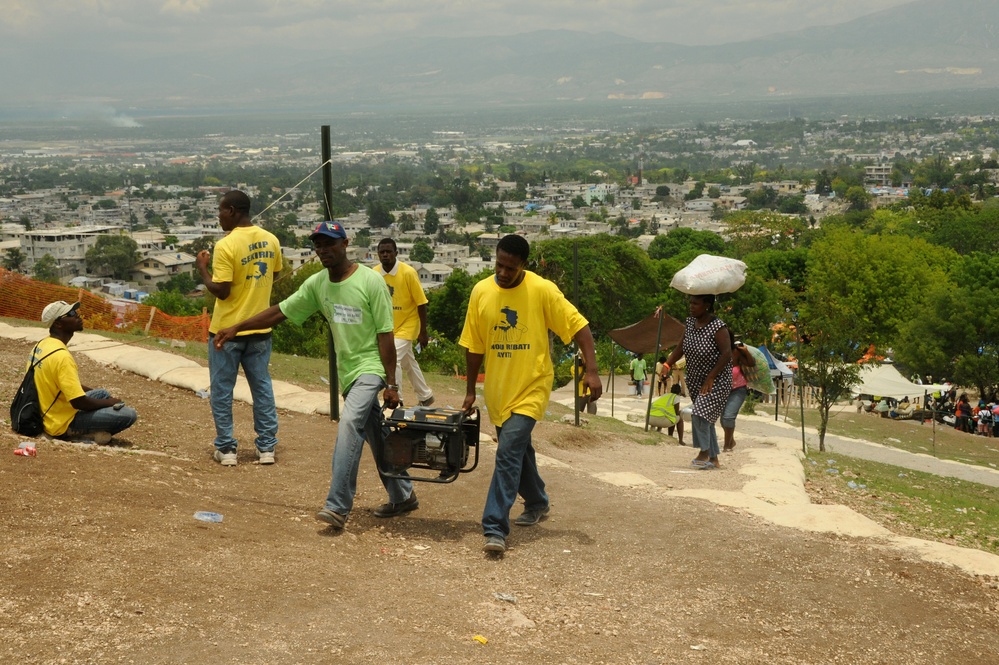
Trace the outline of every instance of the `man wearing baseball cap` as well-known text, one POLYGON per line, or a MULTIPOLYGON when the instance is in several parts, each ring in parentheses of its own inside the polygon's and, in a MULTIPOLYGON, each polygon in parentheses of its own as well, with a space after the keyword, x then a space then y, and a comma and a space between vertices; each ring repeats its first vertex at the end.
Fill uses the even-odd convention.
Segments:
POLYGON ((132 426, 137 420, 137 412, 104 389, 91 389, 81 384, 77 365, 67 346, 75 332, 83 330, 83 321, 79 313, 80 302, 55 301, 42 310, 41 320, 49 329, 49 336, 35 346, 30 363, 37 363, 34 377, 43 417, 45 433, 54 437, 85 437, 103 445, 111 441, 112 436, 132 426))
MULTIPOLYGON (((220 347, 243 330, 272 327, 287 319, 301 326, 314 312, 321 312, 329 324, 335 341, 340 389, 345 400, 333 454, 331 485, 324 506, 316 514, 317 519, 338 530, 344 527, 353 506, 358 469, 364 441, 368 442, 378 466, 386 470, 383 458, 384 443, 379 392, 385 405, 391 408, 399 405, 391 296, 385 281, 373 269, 350 260, 347 255, 348 240, 342 225, 331 220, 317 225, 310 237, 317 255, 326 270, 312 275, 287 299, 242 322, 216 333, 215 344, 220 347)), ((416 509, 419 505, 410 480, 380 478, 390 499, 372 512, 377 517, 386 518, 404 514, 416 509)))

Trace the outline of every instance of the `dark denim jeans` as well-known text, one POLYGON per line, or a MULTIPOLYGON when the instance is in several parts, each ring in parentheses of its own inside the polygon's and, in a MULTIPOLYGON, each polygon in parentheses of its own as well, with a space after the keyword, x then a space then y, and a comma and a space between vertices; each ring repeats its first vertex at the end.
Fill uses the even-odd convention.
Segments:
POLYGON ((509 513, 515 502, 518 494, 524 499, 526 510, 541 510, 549 506, 549 498, 545 491, 545 484, 539 474, 531 436, 536 420, 523 415, 512 414, 497 431, 498 442, 495 465, 488 493, 482 521, 484 535, 506 537, 510 531, 509 513))

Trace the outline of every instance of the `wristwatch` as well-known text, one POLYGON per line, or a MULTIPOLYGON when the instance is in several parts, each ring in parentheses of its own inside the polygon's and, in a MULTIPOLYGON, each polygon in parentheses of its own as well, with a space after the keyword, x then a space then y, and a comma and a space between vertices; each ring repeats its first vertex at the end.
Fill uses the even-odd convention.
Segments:
POLYGON ((398 393, 399 387, 399 386, 394 384, 390 384, 386 386, 386 390, 390 390, 397 391, 398 393))

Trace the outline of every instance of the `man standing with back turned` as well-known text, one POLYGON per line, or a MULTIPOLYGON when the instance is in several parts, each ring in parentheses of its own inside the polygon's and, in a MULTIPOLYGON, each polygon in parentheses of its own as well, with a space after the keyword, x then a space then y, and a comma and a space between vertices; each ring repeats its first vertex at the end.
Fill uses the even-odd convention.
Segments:
POLYGON ((211 386, 210 401, 216 431, 214 459, 224 466, 237 466, 237 441, 233 435, 232 400, 239 367, 242 366, 252 395, 256 453, 260 464, 274 464, 278 419, 268 367, 272 349, 271 326, 242 330, 237 339, 222 347, 214 345, 214 337, 221 330, 244 320, 269 307, 272 286, 282 266, 282 255, 279 242, 273 234, 253 224, 250 217, 250 198, 244 193, 235 189, 222 197, 218 210, 219 225, 227 234, 214 248, 213 271, 207 270, 211 254, 205 249, 196 256, 196 266, 208 291, 217 297, 209 330, 208 353, 211 386))
POLYGON ((591 400, 597 400, 603 391, 597 368, 593 340, 587 321, 552 282, 526 270, 530 247, 525 238, 511 234, 502 238, 496 247, 495 274, 480 281, 472 290, 459 345, 466 347, 467 381, 463 410, 470 411, 476 400, 476 380, 484 359, 486 364, 484 394, 489 415, 497 430, 498 443, 495 466, 482 519, 486 552, 504 553, 510 529, 509 513, 519 492, 525 503, 525 511, 513 522, 519 526, 532 526, 548 515, 550 508, 544 482, 539 475, 531 435, 536 422, 543 417, 550 397, 554 374, 549 348, 549 328, 565 342, 575 341, 582 355, 585 368, 584 382, 589 389, 591 400))
POLYGON ((412 267, 397 260, 398 251, 396 243, 392 238, 384 238, 378 244, 377 250, 380 264, 376 269, 384 278, 392 298, 394 326, 394 336, 397 359, 396 377, 401 386, 404 371, 409 378, 419 405, 428 407, 433 404, 434 398, 414 354, 414 340, 424 349, 428 345, 427 310, 427 299, 416 272, 412 267))

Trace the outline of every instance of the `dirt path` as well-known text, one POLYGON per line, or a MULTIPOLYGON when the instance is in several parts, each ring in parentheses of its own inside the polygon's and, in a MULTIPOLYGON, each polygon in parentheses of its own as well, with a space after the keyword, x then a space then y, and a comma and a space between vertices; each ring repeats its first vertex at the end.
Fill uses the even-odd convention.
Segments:
MULTIPOLYGON (((222 468, 210 460, 212 429, 208 403, 192 394, 77 358, 86 383, 124 395, 140 412, 140 422, 116 448, 44 443, 35 459, 10 455, 20 438, 4 430, 8 452, 0 456, 0 542, 8 572, 0 580, 0 662, 23 663, 679 663, 999 663, 999 582, 914 558, 877 539, 815 533, 774 525, 743 509, 675 495, 681 491, 738 489, 752 478, 740 472, 767 443, 748 443, 718 472, 690 472, 691 448, 637 445, 594 429, 542 422, 535 432, 554 506, 549 520, 511 534, 509 552, 501 560, 483 554, 479 520, 492 464, 492 447, 486 446, 482 468, 448 486, 419 485, 421 508, 410 516, 384 521, 369 514, 385 497, 367 452, 362 462, 356 506, 345 532, 337 536, 312 519, 328 488, 330 456, 336 425, 324 417, 282 412, 277 465, 259 467, 244 442, 237 468, 222 468), (206 524, 192 518, 199 509, 225 514, 222 524, 206 524)), ((31 345, 0 339, 0 384, 10 396, 31 345)), ((250 407, 236 404, 237 433, 249 442, 250 407)))

